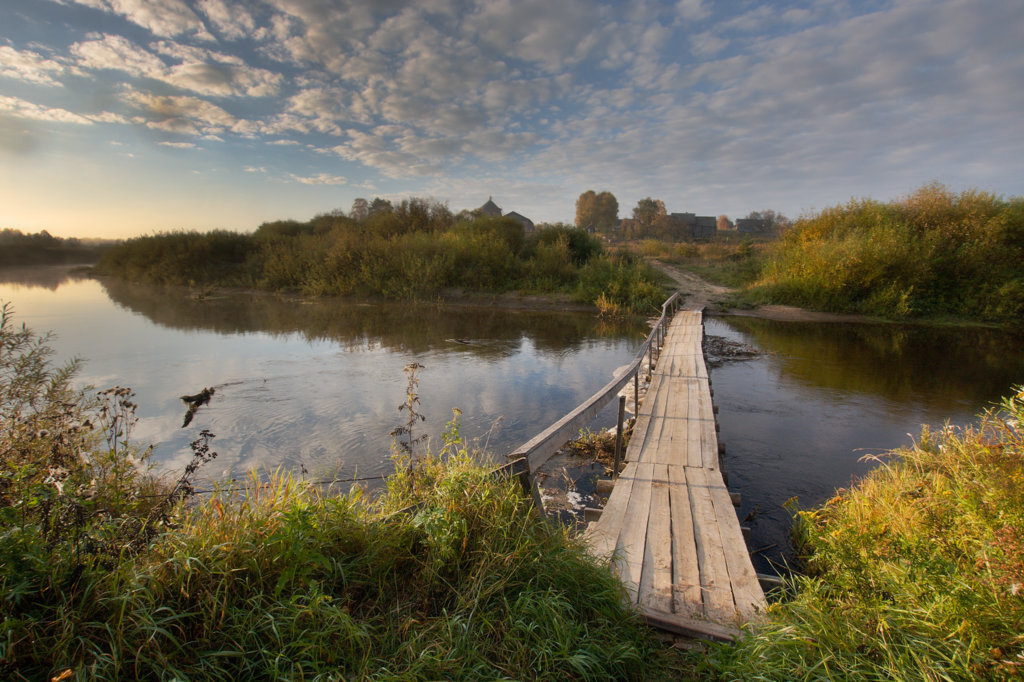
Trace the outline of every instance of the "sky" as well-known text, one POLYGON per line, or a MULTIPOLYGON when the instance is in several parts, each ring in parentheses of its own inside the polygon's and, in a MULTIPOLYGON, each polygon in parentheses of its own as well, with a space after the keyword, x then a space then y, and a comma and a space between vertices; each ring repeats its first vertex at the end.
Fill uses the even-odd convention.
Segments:
POLYGON ((625 218, 644 196, 663 200, 669 211, 737 217, 768 208, 796 218, 855 198, 896 199, 936 180, 954 191, 976 188, 1007 197, 1024 195, 1024 3, 1020 0, 808 0, 789 2, 510 0, 4 0, 0 5, 0 226, 61 236, 124 237, 170 230, 253 230, 262 222, 350 209, 355 198, 430 197, 456 211, 477 208, 488 199, 539 222, 574 221, 575 200, 584 190, 612 191, 625 218))

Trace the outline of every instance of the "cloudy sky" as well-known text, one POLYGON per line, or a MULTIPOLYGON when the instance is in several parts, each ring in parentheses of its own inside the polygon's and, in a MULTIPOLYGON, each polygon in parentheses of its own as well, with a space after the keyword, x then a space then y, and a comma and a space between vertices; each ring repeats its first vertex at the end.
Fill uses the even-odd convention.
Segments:
POLYGON ((576 196, 588 189, 615 193, 624 218, 641 197, 661 198, 670 211, 737 216, 768 207, 794 216, 858 197, 895 198, 936 179, 957 190, 973 186, 1007 196, 1024 195, 1024 3, 1020 0, 798 0, 789 2, 510 0, 5 0, 0 5, 0 226, 71 236, 124 236, 171 229, 253 229, 262 221, 350 208, 354 198, 430 196, 459 209, 477 207, 488 199, 539 221, 573 221, 576 196))

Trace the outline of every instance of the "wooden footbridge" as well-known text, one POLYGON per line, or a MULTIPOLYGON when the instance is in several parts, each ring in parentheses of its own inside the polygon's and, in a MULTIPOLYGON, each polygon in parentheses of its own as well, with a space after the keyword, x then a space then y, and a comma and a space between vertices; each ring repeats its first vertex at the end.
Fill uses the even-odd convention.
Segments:
POLYGON ((626 387, 630 388, 637 417, 624 459, 625 463, 599 519, 590 523, 584 537, 595 555, 611 560, 629 595, 651 625, 683 635, 732 640, 744 624, 754 623, 765 608, 765 597, 751 562, 732 501, 723 480, 710 383, 702 351, 703 329, 702 311, 678 310, 678 293, 664 303, 662 316, 632 363, 599 392, 511 455, 513 461, 505 468, 529 482, 536 503, 541 503, 532 474, 626 387), (642 404, 639 399, 641 377, 649 383, 642 404))

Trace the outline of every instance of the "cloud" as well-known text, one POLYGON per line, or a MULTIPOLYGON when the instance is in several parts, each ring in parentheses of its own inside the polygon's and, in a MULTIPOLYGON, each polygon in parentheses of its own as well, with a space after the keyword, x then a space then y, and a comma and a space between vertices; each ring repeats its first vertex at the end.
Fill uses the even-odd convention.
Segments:
POLYGON ((93 8, 122 16, 132 22, 149 30, 156 35, 170 37, 188 34, 207 41, 213 39, 195 12, 182 0, 70 0, 93 8))
POLYGON ((198 0, 197 6, 217 31, 226 38, 230 40, 236 40, 253 35, 256 31, 256 21, 248 6, 242 3, 233 3, 226 0, 198 0))
POLYGON ((293 180, 300 183, 310 185, 343 185, 347 183, 347 179, 342 176, 336 176, 325 173, 321 173, 313 176, 299 176, 294 174, 290 175, 293 180))
POLYGON ((555 3, 545 0, 492 0, 480 4, 478 10, 465 18, 461 34, 480 38, 484 45, 500 54, 538 65, 548 72, 559 72, 569 65, 577 64, 598 50, 603 43, 613 32, 613 28, 606 19, 607 11, 604 7, 579 0, 563 0, 555 3))
POLYGON ((249 173, 266 173, 267 171, 266 167, 262 166, 244 166, 242 171, 249 173))
POLYGON ((716 55, 729 45, 729 40, 713 33, 709 32, 705 32, 691 37, 690 42, 691 51, 699 57, 708 57, 716 55))
POLYGON ((706 18, 710 15, 710 11, 703 4, 702 0, 680 0, 676 6, 676 11, 684 20, 691 21, 698 21, 706 18))
POLYGON ((20 51, 8 46, 0 46, 0 77, 6 77, 40 85, 55 86, 63 85, 56 77, 63 75, 68 71, 68 67, 60 61, 53 59, 47 58, 35 52, 27 51, 20 51))
POLYGON ((182 45, 168 41, 158 41, 151 46, 157 53, 179 63, 169 66, 158 56, 121 36, 107 34, 74 44, 69 50, 77 60, 76 65, 83 69, 121 71, 137 77, 151 78, 194 93, 213 96, 239 96, 262 97, 277 94, 284 77, 268 70, 247 66, 240 58, 197 47, 182 45))
POLYGON ((152 129, 170 133, 186 135, 218 135, 228 132, 247 137, 254 137, 260 130, 259 124, 236 116, 209 102, 195 97, 185 96, 161 96, 140 92, 128 92, 121 95, 124 101, 143 113, 133 118, 135 122, 152 129))
POLYGON ((178 142, 160 141, 158 145, 181 149, 192 149, 197 147, 194 143, 186 142, 178 142))
POLYGON ((122 123, 126 120, 119 115, 105 112, 96 114, 80 114, 56 107, 47 107, 16 97, 0 95, 0 111, 19 118, 57 123, 63 123, 79 125, 91 125, 98 122, 111 122, 122 123))
POLYGON ((98 70, 111 70, 122 71, 134 76, 157 77, 165 71, 165 65, 161 59, 121 36, 107 34, 100 36, 93 36, 88 40, 71 45, 70 52, 76 60, 76 65, 83 69, 98 70))

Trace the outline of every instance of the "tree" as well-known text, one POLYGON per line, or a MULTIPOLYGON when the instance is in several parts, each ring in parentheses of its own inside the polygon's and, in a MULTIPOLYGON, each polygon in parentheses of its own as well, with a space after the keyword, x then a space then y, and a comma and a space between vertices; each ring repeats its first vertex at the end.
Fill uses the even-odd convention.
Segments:
POLYGON ((770 209, 759 211, 753 211, 746 217, 749 219, 755 219, 763 221, 763 229, 767 232, 772 232, 788 226, 790 222, 788 218, 782 214, 770 209))
POLYGON ((576 204, 576 226, 582 228, 593 227, 600 232, 609 232, 618 225, 618 201, 610 191, 603 191, 599 194, 589 190, 580 195, 576 204))
POLYGON ((365 198, 358 197, 354 201, 350 212, 350 216, 353 220, 360 221, 365 220, 369 215, 369 204, 365 198))
POLYGON ((368 208, 368 212, 369 216, 372 216, 382 212, 393 213, 393 207, 390 201, 376 196, 370 204, 368 208))
POLYGON ((636 235, 641 236, 648 234, 658 218, 667 215, 664 203, 660 200, 656 200, 648 197, 638 201, 637 205, 633 210, 636 235))
POLYGON ((734 226, 727 216, 723 214, 718 216, 717 221, 717 231, 723 231, 733 230, 734 226))

